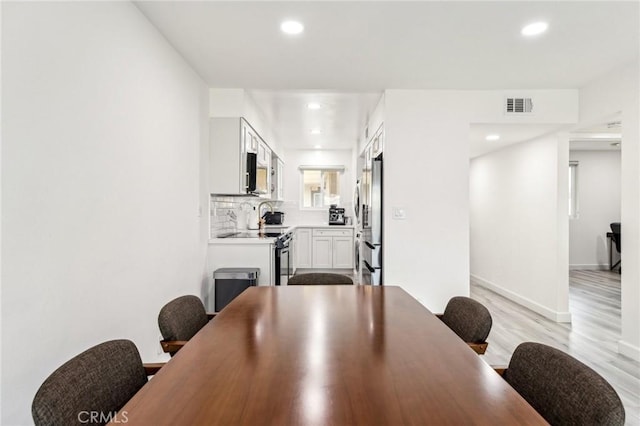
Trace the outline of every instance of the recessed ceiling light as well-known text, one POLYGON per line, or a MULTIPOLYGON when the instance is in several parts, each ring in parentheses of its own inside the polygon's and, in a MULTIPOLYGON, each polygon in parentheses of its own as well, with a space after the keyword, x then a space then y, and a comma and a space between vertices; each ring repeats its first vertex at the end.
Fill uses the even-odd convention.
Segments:
POLYGON ((488 135, 484 138, 488 141, 496 141, 500 139, 500 135, 496 134, 491 134, 489 135, 488 135))
POLYGON ((312 102, 307 104, 307 108, 311 110, 317 110, 321 108, 321 106, 320 104, 315 102, 312 102))
POLYGON ((316 135, 321 134, 321 130, 317 128, 315 128, 311 130, 310 133, 316 135))
POLYGON ((544 22, 537 22, 529 24, 522 28, 521 33, 522 35, 527 36, 533 36, 538 35, 544 32, 548 29, 548 23, 544 22))
POLYGON ((314 148, 316 149, 320 149, 323 147, 320 145, 315 145, 314 148))
POLYGON ((304 29, 304 27, 301 22, 291 20, 282 22, 280 27, 283 32, 290 35, 294 35, 302 33, 304 29))

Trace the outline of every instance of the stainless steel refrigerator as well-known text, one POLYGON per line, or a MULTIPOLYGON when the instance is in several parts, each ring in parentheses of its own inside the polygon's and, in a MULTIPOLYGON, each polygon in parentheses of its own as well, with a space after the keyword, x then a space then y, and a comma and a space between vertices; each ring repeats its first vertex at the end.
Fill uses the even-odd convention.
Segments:
POLYGON ((363 226, 363 258, 362 283, 372 285, 383 285, 382 275, 383 267, 382 259, 383 249, 383 219, 382 215, 383 197, 382 185, 383 173, 383 154, 381 154, 372 160, 371 169, 370 197, 369 200, 370 205, 364 209, 368 213, 364 215, 363 226))

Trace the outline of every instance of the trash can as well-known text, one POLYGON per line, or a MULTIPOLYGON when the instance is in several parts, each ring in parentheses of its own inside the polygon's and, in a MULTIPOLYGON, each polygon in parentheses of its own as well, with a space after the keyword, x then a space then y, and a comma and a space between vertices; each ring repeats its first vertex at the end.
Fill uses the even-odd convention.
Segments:
POLYGON ((250 286, 256 286, 259 273, 259 268, 220 268, 214 271, 213 275, 215 286, 214 292, 215 304, 215 312, 219 312, 237 296, 250 286))

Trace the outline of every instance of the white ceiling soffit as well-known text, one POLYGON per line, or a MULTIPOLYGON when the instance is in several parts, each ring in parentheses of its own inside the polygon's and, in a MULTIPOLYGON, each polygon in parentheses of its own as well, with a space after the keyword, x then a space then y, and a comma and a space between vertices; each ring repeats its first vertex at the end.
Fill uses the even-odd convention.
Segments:
POLYGON ((551 124, 472 124, 470 127, 470 157, 474 158, 511 145, 531 140, 542 137, 546 135, 551 135, 566 129, 567 125, 551 124), (487 135, 499 135, 499 139, 495 140, 486 140, 487 135))
POLYGON ((620 116, 617 116, 600 124, 580 129, 569 134, 570 144, 570 150, 574 151, 581 150, 620 150, 622 142, 622 124, 620 116))
POLYGON ((639 50, 639 4, 632 1, 409 1, 405 2, 389 1, 137 1, 136 5, 205 80, 211 87, 274 90, 318 90, 378 92, 386 88, 405 89, 532 89, 579 88, 595 78, 636 58, 639 50), (542 35, 528 39, 519 34, 522 26, 537 20, 547 21, 550 29, 542 35), (305 25, 304 33, 290 38, 279 31, 279 25, 284 19, 298 19, 305 25))
POLYGON ((611 141, 593 140, 571 140, 570 143, 570 151, 621 151, 621 140, 616 141, 612 140, 611 141))

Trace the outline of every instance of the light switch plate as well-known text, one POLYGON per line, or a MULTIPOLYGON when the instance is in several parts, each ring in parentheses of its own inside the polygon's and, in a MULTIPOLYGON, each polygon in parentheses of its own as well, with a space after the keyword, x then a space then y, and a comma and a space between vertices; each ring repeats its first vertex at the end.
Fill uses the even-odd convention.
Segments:
POLYGON ((393 207, 392 210, 392 218, 395 220, 405 220, 406 218, 406 212, 404 208, 400 207, 393 207))

